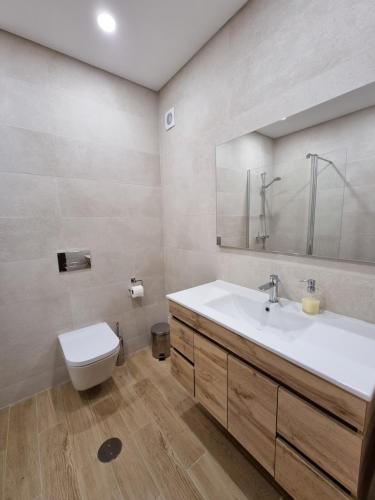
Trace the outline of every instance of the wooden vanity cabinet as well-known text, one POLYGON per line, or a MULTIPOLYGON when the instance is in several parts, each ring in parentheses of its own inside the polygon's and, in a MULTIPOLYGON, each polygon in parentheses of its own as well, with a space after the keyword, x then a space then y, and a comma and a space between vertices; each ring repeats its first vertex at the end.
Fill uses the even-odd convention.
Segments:
POLYGON ((293 364, 277 355, 180 305, 170 302, 172 355, 172 373, 182 384, 236 439, 275 479, 295 500, 340 500, 356 498, 360 490, 366 459, 366 448, 373 420, 368 402, 337 386, 293 364))
POLYGON ((274 472, 276 427, 278 384, 243 362, 228 354, 228 430, 255 459, 273 476, 274 472))
POLYGON ((202 336, 195 333, 194 342, 195 380, 195 398, 227 429, 227 369, 228 357, 227 352, 202 336))

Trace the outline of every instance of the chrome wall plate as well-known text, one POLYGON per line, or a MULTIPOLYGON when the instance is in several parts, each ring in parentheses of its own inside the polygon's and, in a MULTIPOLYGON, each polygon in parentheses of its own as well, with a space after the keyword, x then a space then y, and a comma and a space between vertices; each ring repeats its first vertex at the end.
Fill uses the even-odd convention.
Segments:
POLYGON ((57 253, 59 272, 68 272, 80 270, 91 269, 91 252, 88 250, 81 250, 79 251, 73 251, 61 252, 57 253))

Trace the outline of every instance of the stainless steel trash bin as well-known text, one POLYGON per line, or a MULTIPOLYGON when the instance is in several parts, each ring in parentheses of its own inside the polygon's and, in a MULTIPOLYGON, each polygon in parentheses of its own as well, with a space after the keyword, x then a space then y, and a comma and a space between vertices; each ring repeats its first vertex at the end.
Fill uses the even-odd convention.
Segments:
POLYGON ((163 360, 170 356, 170 328, 168 323, 163 322, 155 324, 151 327, 152 343, 152 354, 155 359, 163 360))

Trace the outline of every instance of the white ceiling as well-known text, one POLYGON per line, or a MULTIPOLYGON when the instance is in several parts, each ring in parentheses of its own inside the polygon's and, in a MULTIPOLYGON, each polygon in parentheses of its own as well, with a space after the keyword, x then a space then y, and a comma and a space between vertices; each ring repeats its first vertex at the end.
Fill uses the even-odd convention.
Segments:
POLYGON ((159 90, 218 30, 248 0, 0 0, 0 27, 6 30, 145 86, 154 90, 159 90), (97 11, 108 11, 116 18, 117 28, 115 34, 107 34, 99 30, 96 23, 97 11))

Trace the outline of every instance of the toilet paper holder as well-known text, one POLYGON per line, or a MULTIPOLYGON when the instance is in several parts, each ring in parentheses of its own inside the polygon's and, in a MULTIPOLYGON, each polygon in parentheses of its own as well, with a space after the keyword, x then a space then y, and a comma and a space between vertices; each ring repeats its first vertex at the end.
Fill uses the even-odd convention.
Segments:
MULTIPOLYGON (((142 279, 136 279, 134 276, 132 279, 131 277, 131 281, 130 279, 132 285, 141 284, 143 287, 144 285, 144 283, 142 279)), ((131 292, 131 288, 128 288, 129 294, 132 295, 131 292)))

